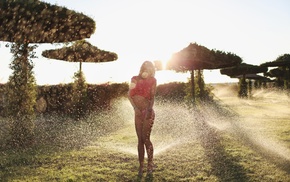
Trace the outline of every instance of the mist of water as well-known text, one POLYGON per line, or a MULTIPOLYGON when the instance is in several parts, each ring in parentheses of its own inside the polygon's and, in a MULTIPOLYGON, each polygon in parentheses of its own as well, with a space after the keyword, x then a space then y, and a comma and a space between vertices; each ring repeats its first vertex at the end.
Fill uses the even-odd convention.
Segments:
MULTIPOLYGON (((229 105, 228 110, 234 114, 225 118, 221 118, 218 120, 210 120, 209 123, 219 129, 223 129, 238 136, 242 141, 265 157, 270 159, 276 163, 288 166, 290 166, 290 150, 287 144, 277 139, 277 133, 271 134, 268 132, 272 130, 271 123, 276 131, 280 126, 279 119, 287 119, 290 115, 290 110, 288 109, 290 105, 290 99, 288 94, 284 91, 273 89, 261 89, 253 91, 251 99, 240 99, 237 97, 229 97, 235 90, 232 85, 224 88, 222 91, 220 89, 217 94, 224 103, 229 105), (243 114, 241 115, 232 110, 231 106, 236 108, 243 114), (224 119, 225 122, 219 121, 224 119), (243 107, 247 107, 247 109, 243 109, 243 107), (277 123, 273 122, 277 121, 277 123)), ((289 128, 289 125, 285 126, 289 128)))
MULTIPOLYGON (((154 154, 157 155, 161 153, 165 152, 172 147, 182 144, 186 142, 192 138, 197 137, 194 131, 193 118, 192 113, 188 110, 186 105, 182 104, 165 102, 160 101, 156 101, 154 108, 156 116, 152 130, 151 137, 154 147, 154 154)), ((122 129, 113 134, 112 138, 105 138, 102 142, 102 146, 104 146, 124 152, 136 155, 138 155, 137 150, 137 136, 135 130, 133 109, 128 100, 121 100, 118 106, 120 111, 125 114, 122 115, 124 121, 124 125, 122 129)))
MULTIPOLYGON (((258 103, 268 102, 275 103, 276 111, 270 112, 273 105, 261 107, 260 113, 255 113, 256 116, 242 117, 221 101, 220 105, 209 104, 202 105, 198 110, 190 109, 185 104, 165 101, 160 100, 156 100, 154 108, 156 113, 156 117, 152 131, 151 137, 154 147, 154 155, 162 155, 179 145, 183 145, 190 141, 199 140, 201 136, 206 138, 208 133, 209 128, 219 131, 227 132, 232 134, 251 147, 265 156, 278 156, 285 160, 290 160, 290 152, 286 145, 272 137, 263 133, 261 129, 262 126, 257 127, 253 127, 261 118, 261 116, 268 117, 274 117, 280 109, 280 115, 286 116, 290 116, 290 111, 284 109, 289 106, 290 100, 287 95, 276 92, 268 92, 260 91, 254 93, 254 100, 242 100, 235 97, 230 97, 229 103, 233 105, 241 105, 245 104, 254 106, 258 103)), ((92 114, 82 121, 75 121, 67 117, 62 117, 58 115, 53 115, 39 116, 36 123, 36 129, 37 143, 54 147, 65 148, 79 148, 92 146, 103 147, 135 155, 137 155, 137 138, 134 126, 134 115, 132 107, 126 97, 112 102, 110 110, 92 114)), ((219 90, 220 98, 229 96, 225 93, 231 91, 227 89, 224 89, 223 93, 219 90)))
POLYGON ((89 114, 87 117, 81 120, 77 121, 67 116, 62 116, 58 114, 44 115, 39 115, 36 122, 36 130, 35 128, 36 141, 38 144, 51 146, 53 147, 66 148, 70 149, 75 148, 81 148, 92 144, 93 143, 97 143, 98 138, 107 135, 123 127, 130 119, 130 111, 125 109, 128 104, 122 100, 113 101, 110 109, 101 112, 89 114))

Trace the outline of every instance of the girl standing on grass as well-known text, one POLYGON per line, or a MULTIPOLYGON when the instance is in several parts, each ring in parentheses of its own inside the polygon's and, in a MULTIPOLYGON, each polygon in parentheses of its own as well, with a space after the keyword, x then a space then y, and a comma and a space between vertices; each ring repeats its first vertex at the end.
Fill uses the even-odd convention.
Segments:
POLYGON ((142 177, 143 171, 145 148, 146 148, 147 155, 148 159, 147 169, 147 173, 150 174, 153 172, 153 146, 150 140, 150 136, 155 117, 155 114, 153 108, 156 89, 155 68, 152 62, 146 60, 142 65, 140 69, 139 75, 132 77, 128 95, 130 102, 134 109, 135 115, 135 127, 138 139, 138 155, 140 167, 139 165, 139 171, 138 175, 142 177))

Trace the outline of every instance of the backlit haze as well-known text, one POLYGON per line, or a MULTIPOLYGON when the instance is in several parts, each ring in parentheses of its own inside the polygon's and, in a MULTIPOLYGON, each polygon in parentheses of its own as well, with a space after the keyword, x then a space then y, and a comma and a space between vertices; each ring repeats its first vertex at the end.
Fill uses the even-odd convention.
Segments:
MULTIPOLYGON (((96 31, 87 41, 101 49, 117 53, 118 61, 106 63, 82 63, 87 83, 124 82, 129 81, 132 76, 137 74, 143 61, 148 60, 152 61, 161 60, 165 64, 172 54, 186 47, 192 42, 213 49, 234 53, 241 57, 245 63, 257 65, 268 61, 272 61, 282 54, 290 53, 290 1, 284 0, 209 0, 128 0, 44 0, 46 2, 63 6, 92 17, 96 23, 96 31)), ((68 83, 73 81, 72 77, 79 68, 79 64, 43 58, 40 53, 46 49, 62 48, 62 44, 55 45, 51 44, 41 44, 36 50, 38 58, 32 60, 35 65, 34 72, 38 85, 68 83)), ((11 58, 10 49, 5 47, 6 42, 0 42, 1 63, 0 68, 0 83, 5 83, 12 72, 9 68, 11 58)), ((157 71, 156 76, 159 84, 172 81, 186 81, 190 73, 182 74, 171 71, 157 71)), ((219 70, 206 71, 204 73, 205 83, 236 82, 236 80, 220 74, 219 70)))

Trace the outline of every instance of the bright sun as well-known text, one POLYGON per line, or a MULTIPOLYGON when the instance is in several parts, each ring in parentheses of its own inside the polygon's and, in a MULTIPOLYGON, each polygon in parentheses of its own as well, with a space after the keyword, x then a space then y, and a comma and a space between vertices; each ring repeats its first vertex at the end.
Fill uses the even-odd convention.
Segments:
POLYGON ((161 71, 157 71, 155 77, 156 75, 157 83, 159 84, 163 84, 171 82, 187 82, 188 79, 190 75, 187 73, 178 73, 174 71, 170 70, 159 70, 161 71))
POLYGON ((163 71, 164 70, 165 70, 167 65, 168 59, 164 60, 161 60, 162 64, 163 71))

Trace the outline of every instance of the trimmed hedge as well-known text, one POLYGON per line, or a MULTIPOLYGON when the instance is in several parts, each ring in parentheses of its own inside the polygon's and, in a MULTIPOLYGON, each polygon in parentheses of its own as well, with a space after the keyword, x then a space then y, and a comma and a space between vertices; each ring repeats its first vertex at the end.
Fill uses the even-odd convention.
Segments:
MULTIPOLYGON (((73 83, 68 84, 51 85, 37 86, 37 101, 36 112, 48 113, 68 114, 68 115, 72 113, 72 105, 73 83)), ((127 97, 128 89, 128 83, 116 83, 112 84, 102 84, 98 85, 94 84, 88 84, 87 90, 88 102, 87 104, 88 112, 97 112, 103 110, 110 109, 112 100, 116 99, 120 97, 127 97)), ((174 83, 163 84, 157 86, 156 97, 162 99, 166 100, 183 101, 186 94, 185 89, 186 83, 178 82, 172 82, 174 83)), ((5 115, 4 111, 5 105, 5 95, 4 90, 5 84, 0 84, 0 115, 5 115)))
MULTIPOLYGON (((73 84, 71 83, 69 84, 50 85, 38 86, 37 89, 37 103, 42 105, 40 107, 45 107, 44 109, 37 106, 35 107, 38 112, 49 113, 71 114, 72 110, 72 94, 73 84)), ((104 84, 98 85, 92 84, 88 84, 87 92, 89 100, 87 104, 90 112, 98 111, 106 109, 110 109, 110 104, 112 100, 118 97, 126 96, 128 91, 128 84, 124 83, 119 84, 118 83, 114 84, 104 84)), ((4 110, 6 103, 4 88, 5 88, 5 84, 0 84, 0 115, 5 115, 4 110)))
MULTIPOLYGON (((88 102, 87 104, 88 112, 101 111, 99 110, 110 109, 110 104, 113 99, 122 96, 126 96, 128 89, 128 84, 102 84, 100 85, 88 84, 87 90, 88 102)), ((72 111, 72 105, 71 107, 72 102, 73 84, 68 84, 64 85, 42 86, 39 86, 39 90, 38 99, 43 97, 47 103, 46 113, 54 112, 59 113, 70 114, 72 111)))
POLYGON ((177 101, 184 101, 185 95, 186 97, 186 92, 185 87, 186 89, 186 83, 180 82, 171 82, 173 83, 169 83, 160 85, 157 86, 156 97, 164 100, 177 101))

